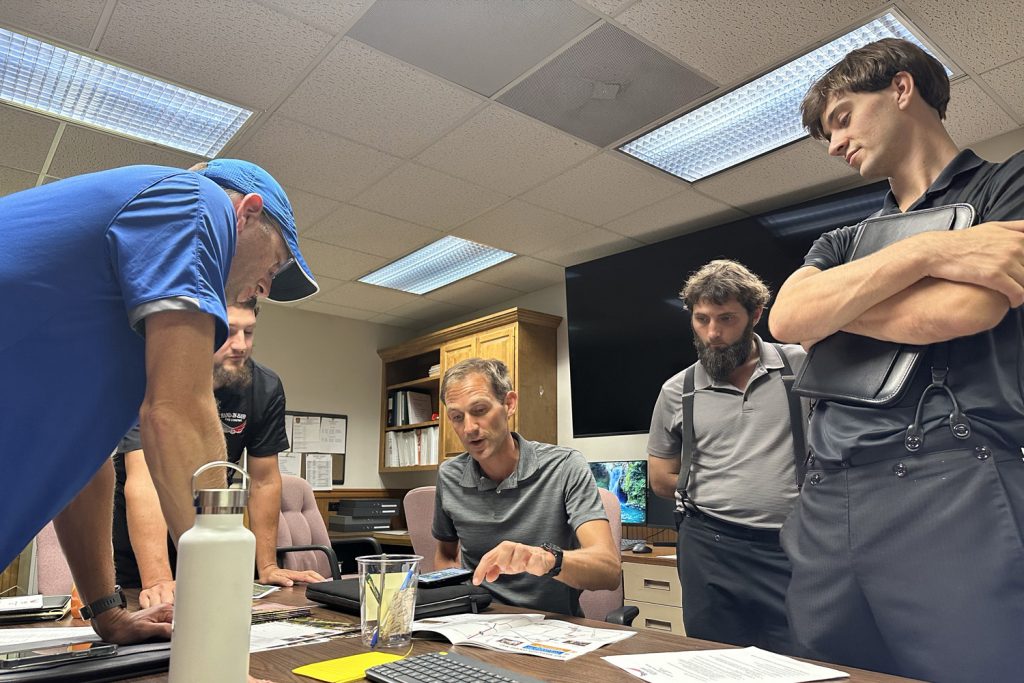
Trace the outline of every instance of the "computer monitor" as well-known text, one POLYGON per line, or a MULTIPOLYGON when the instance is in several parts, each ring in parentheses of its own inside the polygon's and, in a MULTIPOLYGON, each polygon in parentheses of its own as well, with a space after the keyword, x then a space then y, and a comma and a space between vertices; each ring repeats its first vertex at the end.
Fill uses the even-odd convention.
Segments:
POLYGON ((653 490, 648 489, 646 499, 647 505, 646 509, 647 519, 647 526, 653 528, 663 528, 676 529, 676 524, 674 514, 676 503, 674 498, 665 498, 657 496, 653 490))
POLYGON ((646 517, 648 484, 647 479, 647 460, 625 461, 590 462, 589 466, 599 487, 610 491, 617 496, 621 507, 621 523, 626 524, 646 524, 646 517))

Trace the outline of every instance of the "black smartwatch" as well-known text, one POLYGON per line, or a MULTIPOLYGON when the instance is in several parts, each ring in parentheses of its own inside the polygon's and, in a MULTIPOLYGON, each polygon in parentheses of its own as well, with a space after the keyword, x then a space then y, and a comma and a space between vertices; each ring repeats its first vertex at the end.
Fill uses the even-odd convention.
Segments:
POLYGON ((126 597, 120 586, 116 584, 115 592, 82 607, 81 611, 81 618, 87 621, 94 619, 100 614, 116 607, 127 608, 127 602, 126 597))
POLYGON ((563 549, 551 543, 544 542, 541 547, 552 554, 555 560, 553 567, 543 576, 548 577, 555 577, 559 575, 562 569, 563 555, 563 549))

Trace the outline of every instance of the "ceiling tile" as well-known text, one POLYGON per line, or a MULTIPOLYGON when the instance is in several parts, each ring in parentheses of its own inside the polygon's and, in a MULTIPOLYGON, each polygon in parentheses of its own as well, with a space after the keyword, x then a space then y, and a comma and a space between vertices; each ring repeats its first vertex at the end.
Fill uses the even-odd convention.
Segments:
POLYGON ((362 207, 440 230, 448 230, 468 220, 507 199, 506 196, 414 163, 406 163, 397 170, 355 198, 352 202, 362 207))
POLYGON ((536 121, 526 116, 495 104, 486 108, 416 157, 417 162, 455 176, 514 196, 557 174, 562 172, 597 152, 597 148, 536 121))
POLYGON ((703 195, 686 187, 681 193, 638 210, 614 221, 607 223, 602 227, 622 235, 636 238, 648 243, 660 241, 669 237, 737 219, 744 214, 734 208, 703 195))
POLYGON ((375 0, 345 0, 341 3, 337 0, 255 0, 283 14, 287 14, 323 31, 335 35, 348 29, 352 22, 375 0))
POLYGON ((61 178, 134 164, 148 164, 168 166, 178 168, 187 168, 206 159, 184 153, 75 125, 68 124, 62 136, 48 172, 61 178))
POLYGON ((521 292, 494 284, 473 279, 463 279, 432 291, 424 295, 426 299, 448 303, 472 309, 476 309, 506 301, 521 295, 521 292))
POLYGON ((962 3, 945 0, 904 0, 909 8, 915 11, 922 18, 917 22, 927 35, 952 56, 962 67, 980 72, 986 71, 1024 56, 1024 44, 1021 40, 1021 8, 1019 0, 986 0, 982 2, 962 3))
POLYGON ((488 282, 524 292, 530 292, 563 282, 564 278, 564 267, 528 257, 516 257, 474 275, 472 279, 488 282))
POLYGON ((337 201, 285 185, 284 188, 292 206, 299 234, 307 234, 310 228, 326 216, 341 204, 337 201))
POLYGON ((72 2, 65 0, 4 0, 0 5, 0 25, 26 31, 38 37, 49 37, 82 49, 88 48, 107 0, 76 0, 72 2))
POLYGON ((577 0, 582 4, 588 5, 608 16, 614 16, 625 7, 636 0, 577 0))
POLYGON ((712 91, 716 85, 617 27, 603 22, 599 27, 498 97, 499 102, 601 147, 625 137, 712 91))
POLYGON ((378 0, 358 21, 348 35, 381 51, 488 97, 560 48, 598 20, 594 14, 568 0, 520 0, 516 2, 467 2, 463 0, 378 0))
POLYGON ((977 142, 1018 128, 1018 124, 990 97, 973 80, 959 81, 951 87, 950 102, 947 111, 946 127, 954 141, 962 148, 977 142))
POLYGON ((563 215, 517 200, 512 200, 483 215, 476 218, 454 230, 452 234, 484 244, 522 255, 529 255, 585 232, 593 226, 563 215))
POLYGON ((408 158, 436 140, 482 103, 482 99, 345 37, 286 100, 278 111, 297 120, 402 157, 408 158))
POLYGON ((368 321, 379 314, 373 311, 368 311, 344 306, 340 306, 328 303, 316 299, 311 301, 300 304, 298 308, 309 311, 353 319, 368 321))
POLYGON ((59 125, 56 120, 7 105, 0 105, 0 161, 3 165, 12 168, 16 168, 37 174, 42 170, 54 135, 59 125))
POLYGON ((742 209, 756 213, 791 203, 796 200, 790 193, 800 193, 806 198, 823 195, 825 189, 834 189, 837 180, 855 182, 858 177, 841 159, 829 157, 824 143, 808 138, 696 183, 700 192, 742 209))
POLYGON ((382 312, 390 311, 403 304, 414 303, 420 300, 419 296, 396 290, 357 282, 349 282, 316 298, 316 300, 337 305, 351 307, 366 310, 382 312))
POLYGON ((397 316, 385 313, 379 314, 369 319, 369 322, 405 328, 416 328, 420 326, 421 322, 411 319, 397 316))
POLYGON ((721 85, 732 85, 793 56, 861 18, 879 6, 876 0, 847 0, 829 3, 826 11, 819 0, 777 0, 773 2, 738 3, 733 0, 705 0, 701 2, 680 2, 676 0, 641 0, 617 16, 616 20, 721 85))
POLYGON ((535 257, 565 266, 569 266, 627 250, 644 245, 640 242, 600 228, 594 229, 555 246, 539 252, 535 257))
POLYGON ((399 165, 401 160, 384 153, 288 119, 276 114, 252 136, 236 155, 261 164, 284 184, 321 196, 344 201, 352 197, 399 165))
POLYGON ((471 306, 461 306, 450 303, 418 297, 418 300, 397 307, 387 312, 397 316, 417 321, 421 323, 446 320, 479 307, 471 306))
POLYGON ((300 243, 300 248, 305 259, 317 276, 322 275, 341 280, 352 280, 361 277, 385 264, 386 260, 380 257, 309 239, 304 236, 300 243))
POLYGON ((317 56, 331 38, 329 34, 257 4, 243 0, 174 0, 135 0, 131 2, 118 2, 97 51, 113 59, 218 97, 252 108, 265 108, 286 93, 299 75, 317 56))
POLYGON ((3 196, 31 188, 35 186, 38 175, 21 170, 0 166, 0 196, 3 196))
POLYGON ((604 224, 642 207, 677 193, 683 185, 665 174, 625 161, 618 152, 606 152, 580 165, 544 184, 524 194, 521 198, 532 203, 566 214, 595 225, 604 224))
POLYGON ((403 256, 441 237, 444 233, 348 204, 344 204, 306 233, 307 237, 320 241, 391 259, 403 256))
POLYGON ((988 72, 982 75, 983 80, 987 83, 1013 108, 1018 117, 1024 117, 1024 59, 1020 59, 988 72))

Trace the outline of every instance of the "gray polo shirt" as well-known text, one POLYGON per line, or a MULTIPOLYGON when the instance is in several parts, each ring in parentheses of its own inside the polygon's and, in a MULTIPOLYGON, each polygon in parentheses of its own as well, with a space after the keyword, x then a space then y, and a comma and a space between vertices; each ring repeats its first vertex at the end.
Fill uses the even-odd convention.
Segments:
MULTIPOLYGON (((548 541, 568 550, 580 547, 575 531, 583 523, 597 519, 607 519, 594 478, 584 457, 574 449, 525 440, 520 435, 512 433, 519 446, 519 460, 516 468, 504 481, 496 482, 483 474, 475 460, 467 453, 442 463, 438 472, 432 534, 440 541, 461 541, 463 567, 475 569, 483 555, 504 540, 536 546, 548 541)), ((582 616, 579 604, 580 591, 554 579, 524 574, 502 575, 494 582, 484 584, 500 601, 516 606, 582 616)))
MULTIPOLYGON (((745 390, 712 380, 699 362, 695 364, 694 429, 696 447, 687 492, 690 499, 703 511, 730 522, 756 528, 780 528, 797 497, 789 406, 781 376, 783 364, 775 347, 754 336, 760 350, 757 365, 745 390)), ((647 452, 654 457, 681 459, 683 439, 682 392, 684 371, 674 376, 663 385, 653 412, 647 452)), ((799 345, 785 345, 786 354, 794 372, 798 372, 806 356, 799 345)), ((808 404, 802 400, 806 425, 808 404)), ((682 504, 677 492, 677 506, 682 504)))

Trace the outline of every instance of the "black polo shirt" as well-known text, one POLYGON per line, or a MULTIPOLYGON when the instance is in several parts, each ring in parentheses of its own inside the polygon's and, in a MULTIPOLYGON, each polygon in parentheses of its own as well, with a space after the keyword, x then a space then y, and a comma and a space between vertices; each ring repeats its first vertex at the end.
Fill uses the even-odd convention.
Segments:
MULTIPOLYGON (((252 367, 252 382, 246 391, 238 391, 230 387, 217 388, 214 393, 226 442, 228 458, 232 463, 239 463, 244 449, 250 457, 267 457, 289 449, 289 445, 285 428, 285 395, 280 377, 268 368, 250 360, 252 367)), ((124 587, 141 587, 141 582, 128 531, 124 490, 126 475, 123 454, 142 448, 138 425, 122 439, 113 458, 116 479, 114 493, 113 542, 117 582, 124 587)), ((174 550, 169 538, 168 544, 171 555, 171 567, 174 571, 174 550)))
MULTIPOLYGON (((1013 309, 992 330, 948 342, 950 371, 947 382, 970 420, 974 432, 982 442, 1018 450, 1024 441, 1024 317, 1021 308, 1013 309)), ((864 408, 823 401, 817 404, 809 428, 809 445, 819 461, 830 465, 842 460, 857 462, 858 456, 876 449, 902 449, 907 427, 912 423, 917 402, 930 380, 931 357, 936 345, 930 347, 913 383, 899 404, 888 408, 864 408)), ((977 222, 1024 219, 1024 151, 999 164, 984 161, 966 149, 952 160, 928 189, 908 210, 914 210, 964 202, 972 204, 977 212, 977 222)), ((846 226, 820 236, 806 256, 803 264, 825 270, 845 263, 859 226, 846 226)), ((930 392, 924 405, 922 422, 928 450, 928 435, 948 428, 950 402, 943 392, 930 392)), ((901 211, 890 190, 878 215, 885 215, 901 211)))

